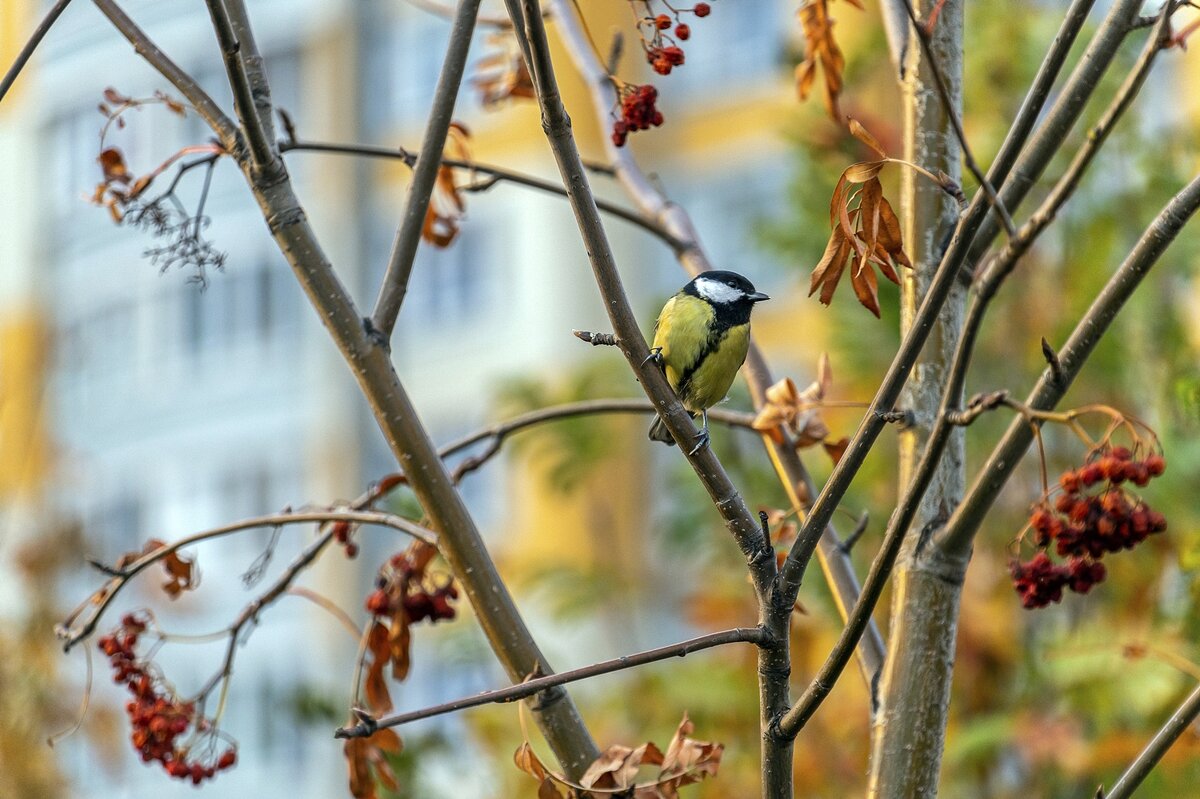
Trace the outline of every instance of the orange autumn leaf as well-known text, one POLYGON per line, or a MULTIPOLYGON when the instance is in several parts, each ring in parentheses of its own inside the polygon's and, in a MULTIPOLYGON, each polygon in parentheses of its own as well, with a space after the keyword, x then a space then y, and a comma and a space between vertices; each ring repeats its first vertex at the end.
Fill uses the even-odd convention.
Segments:
MULTIPOLYGON (((184 557, 176 550, 159 559, 167 575, 167 580, 162 583, 162 588, 171 599, 176 599, 185 591, 196 589, 199 584, 199 572, 196 568, 194 560, 184 557)), ((166 547, 167 543, 159 539, 149 539, 140 551, 134 551, 123 554, 118 560, 116 565, 117 569, 123 569, 142 558, 166 547)))
POLYGON ((384 671, 391 659, 388 627, 378 622, 373 622, 367 638, 366 652, 372 659, 367 667, 364 685, 368 706, 373 715, 380 716, 391 711, 393 706, 384 671))
MULTIPOLYGON (((422 239, 437 247, 444 248, 450 245, 458 235, 461 221, 465 215, 465 199, 456 178, 456 168, 442 164, 438 170, 422 229, 422 239)), ((443 151, 443 159, 462 161, 471 160, 468 142, 470 135, 466 127, 459 122, 452 122, 449 127, 443 151)))
MULTIPOLYGON (((885 157, 875 161, 859 162, 846 167, 835 186, 830 205, 831 234, 823 254, 812 272, 809 296, 820 290, 819 301, 828 306, 849 263, 852 288, 860 303, 879 318, 877 268, 890 281, 899 285, 900 280, 895 265, 911 268, 912 264, 904 250, 898 217, 884 194, 878 174, 889 161, 885 157)), ((851 132, 870 147, 883 155, 884 149, 858 121, 851 120, 851 132)))
POLYGON ((479 93, 481 104, 491 111, 510 99, 535 99, 536 95, 532 80, 514 36, 510 33, 496 33, 487 38, 488 45, 497 48, 477 63, 472 81, 479 93))
POLYGON ((385 753, 397 754, 403 750, 403 744, 398 735, 391 729, 380 729, 367 738, 349 738, 343 748, 349 771, 349 787, 351 795, 357 799, 377 799, 378 795, 376 781, 382 782, 388 789, 394 791, 399 789, 399 783, 393 770, 385 757, 385 753))
POLYGON ((793 444, 798 449, 827 443, 830 431, 819 412, 821 404, 833 381, 828 355, 823 353, 819 359, 816 380, 802 391, 798 389, 791 378, 784 378, 767 389, 763 406, 752 423, 752 427, 770 436, 777 443, 784 443, 783 428, 789 430, 794 437, 793 444))
MULTIPOLYGON (((836 121, 840 120, 838 99, 843 87, 843 71, 845 67, 845 59, 833 33, 835 22, 829 11, 830 0, 807 0, 798 10, 801 31, 805 41, 805 59, 796 67, 795 77, 798 94, 801 100, 807 99, 816 81, 818 67, 823 77, 823 97, 827 112, 836 121)), ((863 8, 857 0, 847 0, 848 4, 863 8)))
POLYGON ((651 741, 636 747, 614 744, 607 749, 590 765, 576 785, 562 775, 547 769, 526 741, 515 751, 514 761, 518 768, 539 782, 538 799, 561 799, 560 784, 568 791, 569 795, 583 799, 605 799, 617 795, 641 799, 677 799, 679 788, 717 774, 724 748, 722 744, 696 740, 689 737, 694 729, 686 712, 665 754, 651 741), (636 782, 636 776, 643 768, 658 766, 654 780, 636 782))

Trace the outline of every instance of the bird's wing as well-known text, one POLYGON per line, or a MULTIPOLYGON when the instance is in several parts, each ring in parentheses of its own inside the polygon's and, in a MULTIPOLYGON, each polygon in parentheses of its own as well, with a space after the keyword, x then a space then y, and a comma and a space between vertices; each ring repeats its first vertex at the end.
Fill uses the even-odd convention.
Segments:
POLYGON ((669 383, 678 391, 681 377, 693 368, 708 346, 708 331, 712 321, 713 311, 710 305, 702 300, 684 295, 676 295, 667 302, 659 316, 655 330, 654 347, 661 347, 661 354, 669 383))

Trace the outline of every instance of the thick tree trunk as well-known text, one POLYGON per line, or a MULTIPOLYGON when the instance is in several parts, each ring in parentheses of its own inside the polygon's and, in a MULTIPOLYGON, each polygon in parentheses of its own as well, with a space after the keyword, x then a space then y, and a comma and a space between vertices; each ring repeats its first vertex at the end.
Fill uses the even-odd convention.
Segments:
MULTIPOLYGON (((949 563, 923 547, 928 533, 944 522, 963 494, 965 477, 962 430, 955 430, 903 547, 895 575, 887 658, 879 686, 879 707, 873 727, 869 795, 881 799, 930 797, 936 794, 948 710, 961 582, 966 563, 949 563)), ((900 435, 900 490, 908 484, 934 422, 961 327, 966 297, 965 287, 957 286, 949 297, 901 398, 900 407, 912 412, 914 424, 900 435)), ((911 33, 905 68, 905 158, 934 172, 940 170, 959 180, 961 152, 924 51, 911 33)), ((915 267, 902 286, 902 330, 906 333, 959 216, 954 201, 928 180, 908 170, 901 190, 906 222, 905 240, 915 267)), ((941 10, 932 37, 933 56, 953 98, 956 115, 961 113, 963 1, 948 0, 941 10)), ((922 19, 936 0, 913 2, 922 19)))

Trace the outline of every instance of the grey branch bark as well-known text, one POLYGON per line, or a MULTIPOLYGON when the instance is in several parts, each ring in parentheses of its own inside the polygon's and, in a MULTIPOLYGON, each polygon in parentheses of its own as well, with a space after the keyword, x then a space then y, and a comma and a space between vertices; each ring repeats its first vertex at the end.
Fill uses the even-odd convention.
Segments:
POLYGON ((1102 799, 1128 799, 1170 747, 1200 715, 1200 686, 1197 686, 1172 715, 1108 793, 1101 792, 1098 796, 1102 799))
MULTIPOLYGON (((387 352, 366 330, 356 307, 328 261, 285 172, 274 181, 266 182, 243 163, 243 171, 269 229, 358 382, 391 449, 439 537, 440 548, 465 589, 485 633, 511 680, 518 683, 535 671, 546 675, 552 671, 533 639, 487 551, 478 530, 396 374, 387 352)), ((534 717, 564 770, 576 778, 599 753, 568 694, 559 686, 531 700, 534 717)), ((117 26, 168 80, 194 83, 131 23, 117 26)), ((240 38, 243 49, 254 39, 243 34, 240 38)), ((99 6, 115 7, 109 0, 95 0, 99 6)))
MULTIPOLYGON (((1144 232, 1136 245, 1110 279, 1058 353, 1058 370, 1047 367, 1024 403, 1035 410, 1052 410, 1060 401, 1101 338, 1140 283, 1200 206, 1200 177, 1197 177, 1173 198, 1144 232)), ((938 547, 957 556, 965 556, 981 523, 1032 441, 1032 432, 1027 422, 1018 418, 1009 427, 935 542, 938 547)))
MULTIPOLYGON (((949 703, 960 586, 965 569, 935 569, 920 555, 921 535, 898 538, 893 531, 892 546, 899 545, 899 559, 894 572, 888 656, 879 685, 879 709, 873 721, 869 797, 920 797, 936 795, 949 703)), ((900 433, 899 486, 917 530, 936 526, 960 500, 966 479, 963 429, 940 430, 937 443, 931 438, 962 327, 967 292, 960 283, 950 290, 923 352, 902 394, 901 405, 914 413, 915 423, 900 433), (921 461, 921 450, 941 448, 941 456, 921 461)), ((904 87, 904 125, 905 159, 959 179, 960 147, 957 118, 961 115, 963 1, 949 0, 942 7, 927 48, 910 44, 904 87), (939 81, 943 82, 954 105, 939 102, 939 81)), ((944 193, 907 173, 902 182, 905 234, 915 269, 904 275, 901 294, 901 329, 906 335, 914 322, 917 303, 930 292, 943 243, 955 226, 958 210, 944 193)), ((915 9, 923 21, 937 0, 923 0, 915 9)), ((912 39, 922 38, 914 18, 912 39)))
POLYGON ((695 436, 695 427, 660 369, 648 360, 648 348, 627 298, 571 130, 571 124, 560 95, 542 19, 535 0, 506 0, 537 91, 543 126, 563 179, 598 285, 623 354, 712 499, 748 563, 766 639, 759 647, 760 718, 762 730, 762 795, 768 799, 788 799, 791 795, 792 742, 774 734, 771 721, 787 708, 790 665, 788 630, 791 608, 783 615, 772 612, 771 588, 775 577, 775 556, 765 532, 755 520, 710 447, 689 454, 687 445, 695 436))
POLYGON ((453 22, 447 52, 437 86, 419 157, 415 166, 401 221, 372 316, 373 327, 385 337, 390 337, 404 299, 442 157, 443 151, 460 86, 481 0, 461 0, 453 22))
POLYGON ((53 6, 49 9, 18 54, 13 63, 0 81, 0 102, 2 102, 26 64, 45 36, 72 0, 57 0, 53 6))

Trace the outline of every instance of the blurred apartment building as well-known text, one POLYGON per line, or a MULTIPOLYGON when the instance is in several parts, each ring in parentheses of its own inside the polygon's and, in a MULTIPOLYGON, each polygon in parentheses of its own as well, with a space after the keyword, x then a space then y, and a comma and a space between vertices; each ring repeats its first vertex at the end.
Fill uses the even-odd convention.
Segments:
MULTIPOLYGON (((203 292, 187 270, 160 271, 142 253, 156 243, 148 233, 114 225, 107 212, 87 202, 97 181, 101 95, 109 85, 134 98, 172 89, 153 73, 91 4, 71 5, 0 109, 0 370, 0 568, 4 614, 20 616, 21 595, 5 564, 15 547, 49 517, 79 520, 87 555, 110 561, 151 537, 168 539, 251 515, 354 496, 394 465, 364 401, 277 251, 235 167, 219 164, 207 199, 208 237, 229 256, 224 271, 209 271, 203 292)), ((445 250, 421 249, 393 348, 398 368, 436 440, 447 441, 497 417, 488 402, 497 384, 515 375, 553 380, 595 354, 570 337, 571 329, 608 329, 570 211, 562 200, 504 184, 471 196, 460 240, 445 250)), ((785 59, 793 27, 787 3, 735 0, 694 26, 686 67, 661 83, 670 132, 639 134, 633 141, 673 197, 687 206, 718 264, 750 273, 764 288, 779 280, 762 256, 746 250, 757 218, 783 195, 788 151, 769 121, 772 109, 794 102, 785 59)), ((448 37, 447 20, 397 0, 254 0, 249 4, 277 104, 290 112, 303 139, 417 147, 448 37)), ((234 697, 224 725, 241 743, 241 764, 213 788, 223 795, 322 797, 344 792, 344 768, 326 723, 304 727, 286 709, 302 688, 344 702, 354 644, 322 612, 294 599, 268 612, 237 660, 234 697)), ((398 164, 296 152, 287 158, 299 192, 340 277, 363 307, 370 308, 390 249, 408 176, 398 164)), ((512 563, 526 551, 571 558, 571 546, 553 526, 589 523, 586 500, 539 513, 537 481, 507 474, 499 462, 466 480, 467 499, 500 558, 512 563)), ((232 103, 204 4, 130 0, 125 9, 228 110, 232 103)), ((557 179, 534 108, 526 103, 487 113, 465 88, 455 115, 469 127, 477 159, 557 179)), ((192 632, 222 627, 251 595, 235 579, 264 547, 266 532, 209 546, 200 562, 207 582, 231 586, 165 610, 164 625, 192 632)), ((139 764, 123 744, 118 768, 101 767, 95 749, 78 740, 61 745, 64 768, 79 796, 191 796, 191 789, 139 764)), ((685 280, 667 249, 618 220, 608 226, 636 306, 650 319, 660 300, 685 280)), ((183 145, 206 140, 202 123, 150 107, 126 113, 127 125, 109 135, 136 173, 146 171, 183 145)), ((422 659, 398 698, 405 709, 498 685, 500 672, 483 656, 422 659)), ((348 608, 358 608, 379 558, 398 544, 364 532, 364 554, 352 563, 332 554, 307 580, 348 608)), ((562 50, 556 50, 568 103, 586 155, 599 159, 601 130, 562 50)), ((6 66, 49 2, 8 0, 1 55, 6 66)), ((197 684, 213 671, 217 652, 172 646, 171 674, 181 686, 197 684)), ((99 583, 96 574, 79 571, 58 586, 64 608, 99 583)), ((628 17, 623 3, 613 3, 590 21, 600 36, 628 17)), ((554 661, 578 666, 568 640, 542 642, 554 661)), ((490 30, 478 30, 470 63, 488 53, 490 30)), ((181 184, 181 197, 197 198, 202 169, 181 184)), ((165 606, 150 585, 130 601, 165 606)), ((110 686, 97 690, 96 701, 124 701, 110 686)), ((597 178, 599 192, 620 200, 619 189, 597 178)), ((632 525, 643 510, 620 517, 632 525)))

